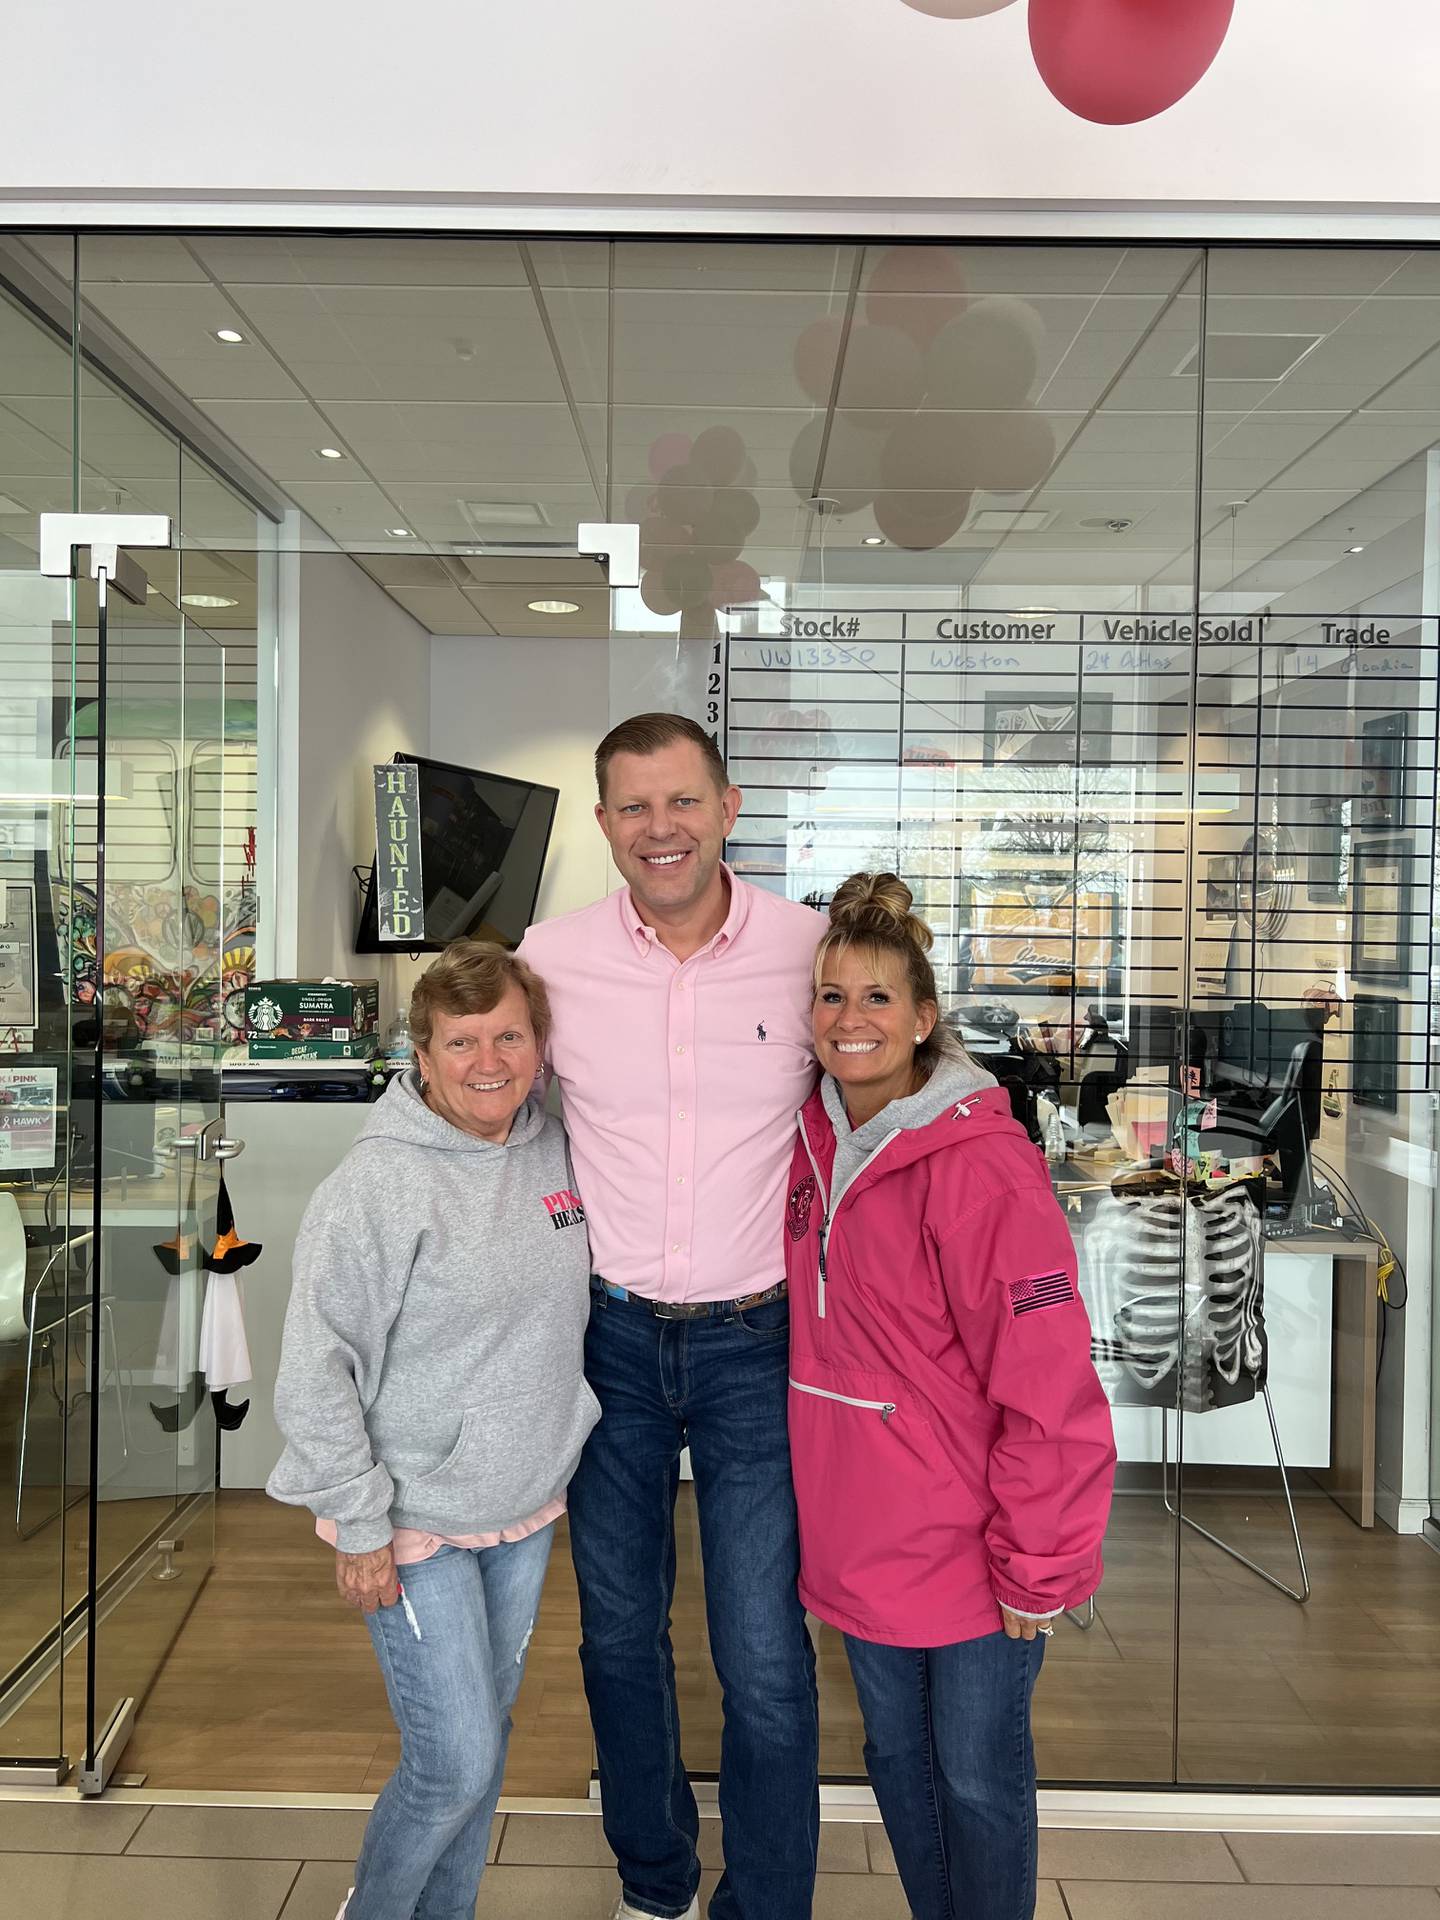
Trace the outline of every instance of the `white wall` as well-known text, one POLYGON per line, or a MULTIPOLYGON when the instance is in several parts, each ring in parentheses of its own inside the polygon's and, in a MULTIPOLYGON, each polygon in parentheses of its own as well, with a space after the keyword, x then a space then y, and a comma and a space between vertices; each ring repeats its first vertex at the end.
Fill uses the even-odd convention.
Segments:
POLYGON ((296 817, 279 825, 292 839, 296 894, 295 970, 301 978, 340 973, 380 978, 382 1032, 419 969, 405 955, 355 956, 352 943, 357 920, 357 887, 351 869, 374 858, 373 766, 398 750, 429 751, 431 636, 346 555, 313 553, 300 557, 296 655, 298 678, 298 765, 296 817))
POLYGON ((1029 48, 1023 3, 975 20, 940 21, 893 0, 741 0, 694 9, 668 0, 628 0, 624 8, 561 0, 523 7, 476 7, 471 0, 423 0, 399 14, 386 0, 352 0, 346 10, 262 0, 235 9, 135 0, 124 11, 126 46, 145 49, 145 91, 164 113, 116 111, 114 61, 75 53, 111 44, 115 9, 99 0, 13 0, 5 15, 7 69, 13 77, 0 130, 0 203, 51 201, 51 224, 64 222, 66 200, 274 195, 290 200, 393 195, 442 206, 447 196, 494 204, 510 195, 642 203, 777 201, 795 204, 798 231, 817 220, 797 203, 863 202, 884 216, 886 203, 1144 206, 1166 200, 1241 205, 1411 206, 1436 220, 1440 164, 1433 109, 1440 26, 1433 0, 1395 0, 1365 9, 1351 0, 1242 0, 1214 65, 1189 95, 1157 118, 1127 128, 1092 125, 1063 108, 1042 83, 1029 48), (247 102, 243 125, 216 107, 214 78, 223 74, 226 98, 247 102))
POLYGON ((609 643, 603 639, 435 638, 431 644, 430 750, 437 758, 555 786, 561 794, 535 918, 545 918, 584 906, 603 896, 617 880, 594 816, 593 750, 610 725, 609 643))

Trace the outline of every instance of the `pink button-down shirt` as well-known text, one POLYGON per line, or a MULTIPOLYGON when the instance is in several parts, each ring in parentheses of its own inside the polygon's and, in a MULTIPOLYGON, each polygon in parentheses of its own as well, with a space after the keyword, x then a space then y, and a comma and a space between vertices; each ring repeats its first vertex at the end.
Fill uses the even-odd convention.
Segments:
POLYGON ((810 1011, 814 952, 828 923, 816 912, 739 880, 726 867, 731 892, 726 923, 707 945, 681 964, 640 919, 627 887, 590 907, 531 928, 519 951, 548 987, 555 1021, 549 1058, 562 1090, 573 1161, 589 1225, 592 1265, 606 1279, 644 1296, 672 1301, 726 1300, 766 1288, 783 1278, 783 1208, 797 1112, 815 1083, 810 1011))

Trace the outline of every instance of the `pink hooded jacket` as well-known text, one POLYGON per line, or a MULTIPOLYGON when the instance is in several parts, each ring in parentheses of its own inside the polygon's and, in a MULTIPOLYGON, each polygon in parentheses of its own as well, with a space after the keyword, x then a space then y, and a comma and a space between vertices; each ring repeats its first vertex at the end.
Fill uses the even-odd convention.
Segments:
MULTIPOLYGON (((863 1640, 910 1647, 941 1646, 995 1632, 1001 1625, 997 1602, 1036 1616, 1079 1605, 1097 1589, 1116 1458, 1109 1408, 1091 1360, 1089 1319, 1078 1292, 1075 1250, 1038 1151, 1012 1117, 1007 1094, 993 1087, 962 1095, 925 1124, 892 1130, 831 1204, 836 1134, 818 1087, 802 1112, 787 1207, 786 1256, 791 1306, 789 1430, 801 1543, 800 1596, 816 1616, 863 1640)), ((930 1084, 941 1091, 948 1065, 941 1061, 930 1084)))

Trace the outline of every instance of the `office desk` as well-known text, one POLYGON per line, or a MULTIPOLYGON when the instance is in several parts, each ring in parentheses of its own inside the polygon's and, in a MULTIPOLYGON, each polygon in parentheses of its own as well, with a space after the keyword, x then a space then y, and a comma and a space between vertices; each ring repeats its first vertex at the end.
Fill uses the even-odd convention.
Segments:
POLYGON ((1330 1466, 1312 1470, 1312 1477, 1360 1527, 1373 1528, 1375 1521, 1377 1379, 1379 1316, 1378 1281, 1379 1245, 1373 1239, 1351 1239, 1335 1234, 1317 1232, 1267 1241, 1268 1248, 1331 1257, 1333 1274, 1333 1323, 1330 1466))

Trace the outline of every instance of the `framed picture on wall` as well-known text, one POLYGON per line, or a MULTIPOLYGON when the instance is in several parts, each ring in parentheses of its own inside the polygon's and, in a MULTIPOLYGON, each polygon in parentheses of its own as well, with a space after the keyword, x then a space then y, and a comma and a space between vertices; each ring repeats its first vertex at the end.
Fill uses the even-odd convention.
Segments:
POLYGON ((1361 724, 1359 777, 1354 809, 1355 824, 1368 829, 1404 826, 1406 748, 1408 733, 1408 715, 1404 712, 1372 715, 1361 724))
POLYGON ((1105 767, 1111 765, 1112 703, 1111 694, 1053 695, 1020 689, 986 693, 982 761, 985 767, 1008 768, 1105 767))
POLYGON ((1410 869, 1414 847, 1408 839, 1361 842, 1353 850, 1351 879, 1352 931, 1351 971, 1357 977, 1400 980, 1410 972, 1410 869))
POLYGON ((1306 896, 1310 904, 1343 904, 1347 898, 1348 880, 1348 851, 1345 829, 1340 819, 1315 821, 1309 826, 1306 859, 1306 896))
POLYGON ((1205 879, 1205 917, 1207 921, 1234 921, 1237 910, 1237 857, 1231 854, 1208 857, 1206 862, 1205 879))
POLYGON ((1354 1105, 1394 1113, 1398 1110, 1399 1051, 1398 1002, 1394 998, 1357 993, 1353 1001, 1353 1033, 1352 1100, 1354 1105))

